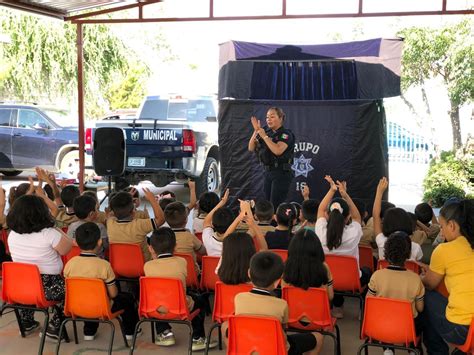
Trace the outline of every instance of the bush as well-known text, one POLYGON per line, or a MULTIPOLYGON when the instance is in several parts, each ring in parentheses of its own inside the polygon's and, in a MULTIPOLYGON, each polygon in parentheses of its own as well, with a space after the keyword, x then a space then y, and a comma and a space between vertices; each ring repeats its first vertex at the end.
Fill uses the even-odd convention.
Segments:
POLYGON ((471 175, 474 170, 474 162, 467 157, 463 157, 457 158, 453 152, 442 152, 440 158, 432 160, 427 175, 423 182, 424 192, 423 201, 431 203, 433 207, 441 207, 448 198, 453 197, 464 198, 473 193, 472 184, 470 180, 471 175))

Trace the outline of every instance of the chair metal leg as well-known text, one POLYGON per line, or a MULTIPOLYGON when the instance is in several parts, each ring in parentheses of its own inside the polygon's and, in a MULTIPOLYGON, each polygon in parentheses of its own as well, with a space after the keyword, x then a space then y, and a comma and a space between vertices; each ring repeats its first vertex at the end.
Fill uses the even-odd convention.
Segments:
POLYGON ((155 322, 151 321, 150 323, 151 327, 151 331, 152 343, 155 343, 155 322))
POLYGON ((365 350, 365 354, 367 355, 368 354, 368 350, 367 348, 368 344, 367 343, 363 343, 365 344, 362 344, 359 348, 357 352, 357 355, 361 355, 362 348, 363 349, 365 350))
POLYGON ((126 336, 125 329, 122 321, 119 316, 118 318, 117 316, 117 319, 119 323, 121 330, 123 338, 125 345, 128 349, 129 346, 128 343, 126 336))
POLYGON ((77 328, 77 324, 75 320, 72 320, 73 324, 73 328, 74 336, 75 344, 79 344, 78 339, 77 328))
POLYGON ((337 354, 340 355, 342 354, 341 349, 341 342, 340 331, 338 326, 336 323, 335 327, 336 333, 337 349, 337 354))
MULTIPOLYGON (((61 323, 59 331, 59 339, 56 345, 56 349, 55 354, 58 355, 59 353, 59 349, 60 349, 62 333, 65 328, 66 323, 72 319, 68 318, 65 318, 61 323)), ((77 334, 75 334, 76 345, 77 343, 78 345, 77 338, 77 334)))
POLYGON ((219 328, 219 346, 221 350, 222 343, 220 342, 222 341, 220 329, 220 323, 214 323, 210 329, 209 330, 206 340, 206 346, 204 354, 207 355, 209 351, 209 346, 212 333, 215 328, 219 328))
POLYGON ((146 319, 143 319, 138 321, 136 325, 132 342, 130 349, 129 355, 133 355, 136 343, 137 334, 141 324, 145 322, 150 321, 152 326, 152 331, 154 323, 150 320, 146 319))
POLYGON ((113 345, 115 331, 115 327, 113 323, 114 322, 108 321, 110 320, 106 320, 102 322, 104 322, 109 324, 111 328, 111 333, 108 350, 108 354, 111 355, 112 355, 113 345))
MULTIPOLYGON (((222 337, 222 330, 221 325, 220 323, 218 330, 218 334, 219 346, 219 350, 223 350, 222 337)), ((210 339, 209 337, 209 341, 210 343, 210 339)))
MULTIPOLYGON (((26 335, 23 327, 19 310, 16 308, 13 309, 15 314, 20 331, 20 333, 23 338, 27 336, 26 335)), ((3 310, 2 308, 2 312, 3 314, 3 310)))
MULTIPOLYGON (((44 346, 46 337, 46 333, 49 321, 49 314, 48 309, 42 311, 45 315, 44 325, 40 342, 40 347, 38 353, 40 355, 44 354, 43 353, 44 346)), ((59 344, 61 341, 61 336, 59 339, 59 344)))
POLYGON ((189 329, 189 336, 188 353, 190 355, 192 355, 192 350, 193 336, 192 334, 193 330, 191 322, 185 322, 189 329))

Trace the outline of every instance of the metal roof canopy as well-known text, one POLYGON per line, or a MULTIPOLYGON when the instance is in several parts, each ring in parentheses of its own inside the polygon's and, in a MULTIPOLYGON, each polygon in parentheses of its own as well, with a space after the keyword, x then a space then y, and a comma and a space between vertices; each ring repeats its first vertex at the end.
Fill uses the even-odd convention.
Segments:
POLYGON ((364 0, 358 0, 358 11, 345 13, 292 14, 287 13, 287 0, 281 0, 281 13, 277 15, 233 16, 214 16, 214 0, 208 0, 209 11, 207 16, 197 17, 175 17, 153 18, 143 17, 145 5, 160 3, 164 0, 73 0, 65 1, 43 0, 0 0, 1 5, 42 15, 50 16, 77 24, 77 52, 78 74, 78 116, 79 152, 79 183, 81 192, 84 188, 84 107, 83 64, 83 24, 92 24, 135 23, 158 22, 179 22, 249 20, 305 19, 316 18, 347 18, 370 17, 405 16, 451 15, 474 15, 474 10, 470 9, 458 10, 447 10, 447 0, 440 0, 442 10, 383 12, 364 12, 364 0), (93 17, 135 8, 139 10, 136 18, 123 18, 119 19, 109 18, 94 19, 93 17))

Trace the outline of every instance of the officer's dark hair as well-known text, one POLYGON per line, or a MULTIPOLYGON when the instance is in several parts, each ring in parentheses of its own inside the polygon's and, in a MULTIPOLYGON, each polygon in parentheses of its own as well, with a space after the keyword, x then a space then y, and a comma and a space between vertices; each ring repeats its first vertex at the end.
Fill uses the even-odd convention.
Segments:
POLYGON ((79 196, 75 199, 73 204, 74 212, 79 219, 86 219, 89 215, 92 212, 96 211, 97 205, 96 200, 95 202, 94 198, 87 194, 88 195, 84 194, 80 196, 79 196))
POLYGON ((420 203, 415 207, 415 211, 414 211, 417 218, 420 222, 426 225, 428 225, 431 221, 433 217, 433 211, 431 207, 428 203, 420 203))
POLYGON ((234 215, 231 209, 227 207, 221 207, 215 211, 212 217, 212 221, 213 227, 215 231, 221 234, 225 233, 228 228, 232 223, 234 220, 234 215))
POLYGON ((267 222, 271 221, 272 218, 274 213, 274 207, 272 203, 270 201, 266 200, 260 200, 256 202, 255 207, 255 215, 260 222, 267 222))
POLYGON ((412 221, 409 215, 403 208, 389 208, 385 213, 382 227, 382 231, 384 235, 388 237, 391 234, 395 232, 400 231, 407 233, 408 235, 412 234, 412 221))
POLYGON ((74 185, 66 185, 62 190, 60 194, 61 199, 64 205, 69 208, 73 207, 73 203, 75 198, 79 196, 80 196, 80 191, 78 187, 74 185))
POLYGON ((124 219, 131 216, 133 211, 135 207, 133 201, 132 195, 129 192, 121 191, 116 193, 113 197, 110 202, 110 207, 113 211, 114 215, 117 219, 124 219))
POLYGON ((392 265, 403 267, 407 259, 409 259, 411 252, 411 240, 408 234, 404 232, 395 232, 390 234, 384 245, 384 256, 387 261, 392 265))
POLYGON ((172 254, 176 246, 176 237, 174 232, 171 228, 165 227, 160 227, 151 234, 150 240, 150 244, 157 255, 165 253, 170 253, 172 254))
POLYGON ((270 107, 268 110, 268 111, 271 110, 275 111, 278 117, 282 119, 282 121, 284 121, 286 117, 286 116, 284 112, 281 108, 277 107, 270 107))
POLYGON ((92 222, 86 222, 78 227, 75 232, 75 239, 77 244, 81 250, 92 250, 96 247, 99 240, 101 236, 100 234, 100 230, 97 224, 92 222))
POLYGON ((250 278, 252 282, 256 287, 267 288, 269 287, 277 280, 282 276, 284 268, 284 263, 280 256, 272 252, 268 251, 264 251, 254 254, 250 260, 250 266, 249 268, 250 278))
POLYGON ((342 198, 334 198, 328 206, 329 214, 327 226, 327 246, 329 250, 337 249, 342 243, 342 237, 346 223, 345 220, 349 215, 350 210, 348 205, 346 201, 342 198), (342 209, 342 213, 334 204, 338 203, 342 209))
POLYGON ((171 228, 181 228, 185 227, 187 220, 187 213, 186 206, 182 202, 173 202, 167 205, 164 211, 165 220, 171 228))
POLYGON ((288 238, 291 238, 292 234, 292 230, 294 223, 294 222, 297 218, 297 213, 295 207, 290 203, 283 203, 278 206, 276 213, 276 220, 278 225, 282 225, 283 226, 288 227, 288 238))
POLYGON ((459 225, 460 229, 461 235, 465 237, 469 243, 472 249, 474 249, 474 199, 465 199, 458 202, 445 203, 445 204, 440 211, 440 215, 446 222, 453 221, 459 225))
POLYGON ((198 204, 199 208, 199 213, 209 213, 220 201, 220 199, 218 195, 214 192, 204 192, 200 195, 198 204))
POLYGON ((316 199, 307 199, 309 200, 304 200, 302 204, 302 210, 303 218, 307 221, 311 223, 315 223, 317 218, 317 213, 320 203, 320 201, 316 199))

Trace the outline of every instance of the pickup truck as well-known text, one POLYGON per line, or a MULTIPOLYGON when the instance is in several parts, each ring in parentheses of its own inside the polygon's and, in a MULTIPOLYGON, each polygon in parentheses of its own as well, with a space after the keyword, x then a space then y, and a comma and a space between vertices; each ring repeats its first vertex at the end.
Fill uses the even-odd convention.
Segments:
MULTIPOLYGON (((126 149, 125 172, 123 176, 127 183, 135 185, 142 181, 148 180, 157 186, 164 186, 174 181, 183 182, 190 178, 196 179, 196 189, 198 194, 207 191, 218 191, 220 186, 220 178, 218 144, 218 131, 216 115, 216 100, 211 96, 189 97, 162 95, 146 97, 138 111, 137 118, 131 119, 126 118, 112 119, 97 122, 95 127, 119 127, 124 130, 126 138, 126 149)), ((85 140, 87 153, 92 154, 93 129, 87 129, 85 140)))

